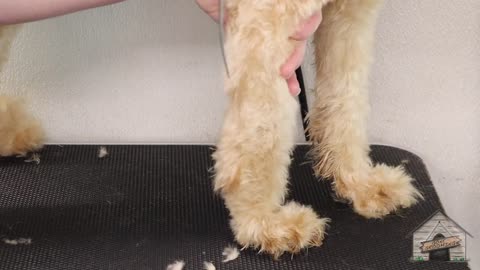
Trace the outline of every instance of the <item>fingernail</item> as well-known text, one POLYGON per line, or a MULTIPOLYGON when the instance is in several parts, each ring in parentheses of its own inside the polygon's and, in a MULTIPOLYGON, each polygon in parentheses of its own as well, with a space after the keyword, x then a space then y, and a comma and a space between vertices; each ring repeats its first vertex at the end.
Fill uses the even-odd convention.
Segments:
POLYGON ((297 88, 295 92, 296 93, 295 96, 297 96, 301 93, 301 89, 299 88, 297 88))

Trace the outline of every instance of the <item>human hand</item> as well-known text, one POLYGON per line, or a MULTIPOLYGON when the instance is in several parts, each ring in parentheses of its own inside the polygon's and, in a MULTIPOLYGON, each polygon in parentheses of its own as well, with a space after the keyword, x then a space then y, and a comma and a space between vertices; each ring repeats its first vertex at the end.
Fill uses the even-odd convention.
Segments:
MULTIPOLYGON (((281 68, 280 72, 281 76, 285 78, 287 82, 289 90, 292 95, 297 96, 301 91, 299 83, 296 76, 295 71, 303 63, 308 38, 314 33, 319 26, 322 20, 322 16, 321 11, 313 15, 299 26, 297 31, 290 38, 294 40, 299 41, 297 46, 294 51, 281 68)), ((197 3, 202 10, 214 20, 218 23, 220 10, 219 0, 196 0, 197 3)))
POLYGON ((83 10, 112 4, 124 1, 125 0, 67 0, 69 1, 61 0, 38 1, 24 0, 18 0, 12 1, 4 0, 0 0, 0 25, 7 24, 15 24, 34 21, 68 14, 83 10))
POLYGON ((196 0, 197 3, 200 8, 215 21, 218 23, 220 14, 220 1, 218 0, 196 0))
POLYGON ((316 31, 320 24, 322 20, 322 13, 318 12, 313 15, 299 26, 297 31, 290 38, 299 42, 293 53, 290 56, 285 63, 281 68, 280 73, 287 81, 288 87, 292 95, 296 96, 300 94, 301 90, 295 71, 300 67, 303 62, 305 54, 307 43, 308 38, 316 31))

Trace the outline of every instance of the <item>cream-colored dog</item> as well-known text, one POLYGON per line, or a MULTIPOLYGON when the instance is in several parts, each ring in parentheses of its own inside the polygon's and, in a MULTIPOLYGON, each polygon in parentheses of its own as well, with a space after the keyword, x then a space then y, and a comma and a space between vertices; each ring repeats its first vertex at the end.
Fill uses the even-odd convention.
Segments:
MULTIPOLYGON (((229 18, 225 48, 231 76, 226 79, 226 86, 230 101, 218 147, 213 157, 215 161, 215 189, 222 195, 231 214, 231 225, 237 242, 246 247, 254 247, 276 256, 286 252, 298 252, 303 248, 320 245, 323 241, 327 219, 321 218, 309 207, 293 202, 285 203, 286 189, 297 106, 295 99, 289 93, 285 80, 278 71, 295 46, 295 41, 288 38, 296 30, 292 27, 323 8, 323 21, 315 36, 317 79, 315 104, 309 115, 309 129, 311 136, 315 172, 319 176, 332 179, 337 195, 351 202, 356 213, 369 218, 380 218, 402 207, 410 207, 422 195, 411 185, 412 179, 400 167, 394 168, 382 164, 373 165, 370 159, 365 124, 368 111, 367 83, 376 18, 382 1, 376 0, 226 0, 229 18)), ((40 125, 24 111, 19 101, 5 96, 0 96, 0 156, 21 154, 38 149, 42 146, 44 136, 40 125)), ((9 47, 18 26, 0 26, 0 69, 7 59, 9 47)))

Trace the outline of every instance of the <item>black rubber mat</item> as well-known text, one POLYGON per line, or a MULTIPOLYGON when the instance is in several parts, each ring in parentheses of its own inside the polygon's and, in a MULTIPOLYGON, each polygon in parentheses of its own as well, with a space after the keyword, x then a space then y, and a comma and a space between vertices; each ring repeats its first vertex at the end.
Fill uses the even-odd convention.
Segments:
POLYGON ((222 250, 234 242, 228 223, 228 213, 219 197, 213 194, 210 169, 212 148, 208 146, 107 146, 109 155, 102 159, 97 157, 99 146, 49 146, 40 153, 40 163, 27 163, 21 158, 0 159, 0 239, 30 238, 32 242, 13 245, 0 242, 0 269, 83 269, 163 269, 175 260, 185 260, 185 269, 203 269, 203 261, 211 261, 219 269, 382 269, 468 269, 466 263, 410 262, 412 241, 408 233, 438 209, 442 208, 424 165, 419 158, 403 150, 381 146, 373 146, 372 156, 374 160, 393 165, 404 163, 408 171, 418 180, 416 184, 427 199, 417 206, 381 220, 367 220, 353 213, 348 206, 333 201, 329 182, 318 181, 313 177, 310 165, 305 159, 307 146, 297 146, 291 171, 291 199, 313 206, 317 213, 332 220, 323 247, 310 249, 296 256, 285 255, 277 261, 251 250, 242 251, 239 259, 222 264, 222 250))

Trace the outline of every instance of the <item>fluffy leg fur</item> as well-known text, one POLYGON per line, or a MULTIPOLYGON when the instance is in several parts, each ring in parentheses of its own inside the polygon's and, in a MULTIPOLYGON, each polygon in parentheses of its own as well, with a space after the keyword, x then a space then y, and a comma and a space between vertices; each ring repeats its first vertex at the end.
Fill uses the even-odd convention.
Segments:
POLYGON ((376 18, 382 1, 378 0, 337 0, 325 6, 323 13, 323 22, 315 36, 317 74, 316 101, 309 117, 309 129, 313 145, 312 153, 315 160, 315 172, 320 176, 333 179, 337 195, 352 202, 356 212, 368 218, 379 218, 401 207, 410 207, 421 195, 411 184, 412 179, 400 167, 394 168, 382 164, 373 166, 369 157, 369 146, 367 141, 366 122, 368 111, 368 100, 367 85, 376 18))
MULTIPOLYGON (((43 139, 43 132, 38 122, 26 112, 21 102, 17 99, 0 94, 0 156, 21 155, 31 151, 39 149, 42 145, 43 139)), ((18 26, 0 26, 0 73, 8 58, 10 46, 14 38, 18 26)))
POLYGON ((320 219, 310 207, 300 205, 294 202, 284 204, 291 150, 294 140, 294 131, 297 103, 289 93, 286 82, 279 74, 281 65, 293 50, 295 43, 288 38, 295 31, 294 27, 303 19, 307 18, 315 11, 319 10, 325 1, 313 0, 264 0, 260 1, 246 0, 228 0, 227 4, 229 11, 229 23, 227 31, 226 50, 231 77, 225 82, 230 100, 217 150, 214 154, 215 166, 215 190, 219 191, 224 199, 232 217, 231 224, 236 239, 241 245, 254 247, 278 257, 285 252, 297 252, 302 248, 320 245, 324 236, 326 220, 320 219))

